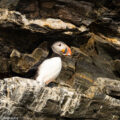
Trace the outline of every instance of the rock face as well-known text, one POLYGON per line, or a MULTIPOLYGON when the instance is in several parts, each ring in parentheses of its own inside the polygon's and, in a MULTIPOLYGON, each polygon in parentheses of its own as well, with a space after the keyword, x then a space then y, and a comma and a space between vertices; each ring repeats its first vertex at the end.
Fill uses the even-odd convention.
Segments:
POLYGON ((5 117, 19 117, 20 119, 60 120, 75 120, 80 119, 84 120, 88 119, 113 120, 119 120, 120 118, 120 68, 120 4, 119 0, 102 0, 98 2, 97 0, 85 0, 81 1, 75 0, 57 0, 53 1, 47 0, 31 0, 27 1, 21 0, 1 0, 0 3, 0 80, 0 114, 1 119, 5 119, 5 117), (63 66, 61 74, 56 81, 61 85, 51 88, 47 87, 43 88, 39 88, 39 86, 34 79, 34 73, 29 73, 29 71, 39 60, 39 63, 45 59, 49 52, 49 46, 56 41, 63 41, 72 47, 72 56, 70 57, 62 58, 63 62, 63 66))
POLYGON ((3 119, 14 116, 18 119, 27 119, 31 120, 36 119, 50 119, 54 120, 55 119, 59 119, 63 117, 70 118, 82 118, 97 119, 104 120, 109 119, 114 120, 119 118, 120 112, 120 100, 116 98, 120 96, 120 81, 110 79, 106 78, 98 78, 94 83, 84 94, 81 91, 77 92, 75 90, 68 87, 62 86, 50 88, 48 87, 40 88, 38 83, 34 80, 21 78, 19 77, 14 77, 10 78, 7 78, 0 81, 1 86, 0 89, 1 98, 0 101, 1 105, 0 110, 0 118, 3 119))

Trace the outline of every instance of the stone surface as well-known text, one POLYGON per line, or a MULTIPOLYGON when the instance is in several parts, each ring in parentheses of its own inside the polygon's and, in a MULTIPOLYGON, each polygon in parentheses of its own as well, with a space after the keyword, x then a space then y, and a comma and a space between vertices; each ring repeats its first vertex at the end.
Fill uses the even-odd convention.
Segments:
POLYGON ((7 78, 0 81, 1 86, 0 89, 0 97, 1 97, 0 101, 1 105, 0 110, 0 118, 2 119, 5 117, 15 116, 19 118, 26 119, 47 119, 48 116, 54 116, 54 118, 49 117, 48 119, 52 120, 63 117, 70 118, 81 118, 96 119, 100 118, 100 120, 101 120, 107 117, 107 119, 114 118, 114 116, 119 117, 120 113, 119 111, 120 109, 120 100, 117 98, 120 97, 120 81, 115 80, 106 78, 97 78, 96 82, 86 91, 84 92, 77 92, 73 89, 69 87, 60 86, 51 88, 48 87, 40 88, 38 83, 35 80, 22 78, 18 77, 13 77, 11 78, 7 78))
POLYGON ((95 119, 106 120, 120 120, 119 108, 120 92, 119 86, 120 76, 120 7, 119 0, 102 0, 98 2, 97 0, 85 0, 81 1, 75 0, 57 0, 53 1, 47 0, 31 0, 27 1, 23 0, 0 0, 0 79, 1 95, 0 99, 3 107, 0 107, 1 119, 5 112, 6 117, 15 116, 21 117, 25 119, 28 118, 32 120, 42 119, 45 120, 86 120, 90 119, 95 120, 95 119), (62 71, 56 81, 61 84, 57 87, 49 88, 50 87, 40 88, 33 79, 35 74, 32 70, 36 64, 41 63, 45 59, 48 54, 50 47, 55 41, 63 41, 71 47, 72 51, 72 57, 62 57, 63 65, 62 71), (10 90, 10 96, 7 96, 9 85, 15 87, 15 89, 10 90), (18 76, 23 78, 14 78, 14 76, 18 76), (9 105, 5 104, 9 101, 9 105), (26 78, 32 79, 30 80, 24 78, 26 78))
POLYGON ((13 50, 11 54, 10 55, 11 61, 12 71, 18 73, 19 74, 23 74, 28 72, 31 67, 39 61, 43 60, 48 54, 48 51, 44 51, 44 50, 40 48, 36 48, 31 54, 22 54, 21 56, 21 52, 20 54, 17 50, 13 50))

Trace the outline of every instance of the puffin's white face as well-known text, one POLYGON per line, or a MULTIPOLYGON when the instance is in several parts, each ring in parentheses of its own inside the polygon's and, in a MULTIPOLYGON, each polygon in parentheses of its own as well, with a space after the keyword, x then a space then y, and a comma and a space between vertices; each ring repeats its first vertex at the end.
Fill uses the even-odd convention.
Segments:
POLYGON ((60 55, 67 55, 65 56, 71 55, 71 50, 64 42, 58 41, 60 42, 56 42, 52 45, 52 49, 53 51, 54 52, 60 55))

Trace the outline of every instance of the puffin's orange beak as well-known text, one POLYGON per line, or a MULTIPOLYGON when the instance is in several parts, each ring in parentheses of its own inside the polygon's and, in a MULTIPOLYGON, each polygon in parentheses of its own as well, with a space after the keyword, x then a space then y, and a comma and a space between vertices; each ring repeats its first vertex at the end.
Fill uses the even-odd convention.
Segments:
POLYGON ((67 55, 66 56, 72 55, 71 49, 67 46, 67 48, 65 49, 60 50, 65 54, 63 55, 67 55))
POLYGON ((66 55, 72 55, 71 49, 68 47, 66 48, 68 49, 66 55))
POLYGON ((63 52, 61 53, 65 53, 65 49, 60 50, 63 52))

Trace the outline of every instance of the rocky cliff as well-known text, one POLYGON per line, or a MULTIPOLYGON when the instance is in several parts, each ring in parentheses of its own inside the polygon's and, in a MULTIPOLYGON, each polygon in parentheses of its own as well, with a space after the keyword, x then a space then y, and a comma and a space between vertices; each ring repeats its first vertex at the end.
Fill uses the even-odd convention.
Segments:
POLYGON ((46 120, 120 120, 120 46, 120 0, 103 0, 99 1, 95 0, 56 0, 52 1, 48 0, 31 0, 27 1, 23 0, 0 0, 0 80, 0 118, 4 120, 5 119, 46 120), (52 88, 48 87, 40 88, 39 86, 31 75, 35 73, 28 74, 30 69, 39 61, 43 61, 49 53, 49 46, 56 41, 63 41, 71 47, 72 51, 72 56, 70 57, 63 58, 63 66, 62 71, 57 79, 58 85, 52 88))

